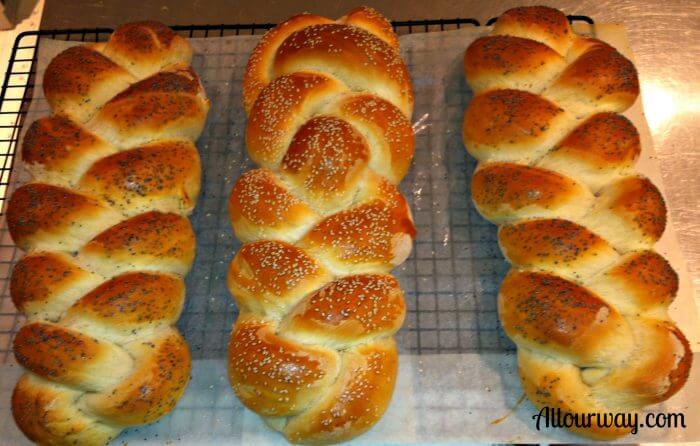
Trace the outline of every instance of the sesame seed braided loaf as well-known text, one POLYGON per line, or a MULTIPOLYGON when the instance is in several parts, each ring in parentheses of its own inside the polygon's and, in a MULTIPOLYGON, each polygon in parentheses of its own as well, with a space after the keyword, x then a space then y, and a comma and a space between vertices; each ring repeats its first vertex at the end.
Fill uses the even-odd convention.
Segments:
POLYGON ((336 21, 309 14, 297 15, 268 32, 253 51, 244 76, 244 103, 248 116, 246 140, 250 157, 261 167, 241 175, 230 196, 230 215, 235 233, 244 244, 229 266, 228 285, 240 309, 229 347, 229 376, 236 394, 247 407, 261 415, 271 427, 282 432, 289 441, 303 443, 329 443, 347 440, 365 432, 379 420, 389 404, 397 373, 397 351, 393 337, 406 315, 402 289, 388 271, 408 258, 415 232, 410 210, 396 186, 408 170, 414 152, 414 134, 409 120, 414 106, 409 75, 398 51, 398 41, 386 19, 373 10, 362 6, 336 21))
POLYGON ((34 179, 14 192, 7 207, 7 220, 12 239, 28 254, 16 264, 10 281, 13 303, 29 319, 13 340, 16 360, 27 369, 13 392, 12 409, 17 426, 32 440, 43 445, 105 444, 129 426, 153 422, 174 408, 189 379, 191 360, 187 345, 174 326, 182 309, 185 292, 183 279, 193 263, 196 239, 187 216, 194 208, 200 188, 200 160, 194 143, 203 128, 210 105, 198 78, 189 66, 193 51, 188 42, 160 23, 140 22, 119 26, 106 43, 78 46, 63 51, 50 62, 44 75, 44 93, 55 115, 34 121, 24 139, 21 157, 34 179))
MULTIPOLYGON (((666 207, 660 192, 648 179, 634 172, 633 166, 641 150, 638 132, 629 120, 618 114, 630 107, 640 93, 635 65, 606 43, 574 34, 564 14, 546 6, 510 9, 499 18, 491 35, 475 40, 465 52, 464 67, 467 80, 475 95, 465 114, 463 133, 466 148, 479 162, 472 181, 472 198, 481 215, 499 225, 499 245, 512 267, 501 286, 498 303, 500 319, 509 337, 517 344, 520 375, 525 392, 537 407, 547 406, 574 413, 633 412, 647 405, 664 401, 680 389, 687 378, 692 357, 687 340, 669 318, 667 310, 677 291, 679 279, 667 261, 651 249, 666 227, 666 207)), ((592 428, 576 428, 578 434, 603 439, 626 435, 629 429, 599 426, 594 419, 592 428)))

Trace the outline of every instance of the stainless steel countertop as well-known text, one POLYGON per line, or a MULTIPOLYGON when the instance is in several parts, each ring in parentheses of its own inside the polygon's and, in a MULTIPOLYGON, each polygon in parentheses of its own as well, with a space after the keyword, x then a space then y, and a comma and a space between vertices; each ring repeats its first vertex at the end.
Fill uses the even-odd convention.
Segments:
MULTIPOLYGON (((695 148, 700 139, 700 72, 697 56, 700 51, 700 1, 581 1, 565 0, 548 3, 570 14, 585 14, 600 22, 625 23, 642 84, 642 99, 661 166, 670 213, 696 289, 696 298, 700 285, 700 152, 695 148)), ((361 4, 371 5, 393 19, 399 20, 429 18, 473 17, 483 22, 513 6, 545 3, 541 1, 510 1, 441 0, 413 1, 408 0, 342 1, 316 0, 311 1, 291 0, 261 1, 190 0, 154 1, 126 0, 46 0, 42 28, 108 26, 135 19, 155 19, 171 24, 277 22, 294 13, 305 10, 330 16, 341 16, 351 7, 361 4)))

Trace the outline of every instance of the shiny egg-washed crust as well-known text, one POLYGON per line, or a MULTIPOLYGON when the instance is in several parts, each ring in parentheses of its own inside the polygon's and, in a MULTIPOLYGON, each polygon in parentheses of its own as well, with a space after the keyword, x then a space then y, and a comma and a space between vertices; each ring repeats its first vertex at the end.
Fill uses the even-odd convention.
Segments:
POLYGON ((540 91, 553 80, 564 67, 566 62, 564 57, 548 46, 544 44, 530 39, 511 36, 485 36, 476 40, 468 47, 464 57, 464 70, 474 90, 487 90, 505 88, 516 88, 523 91, 540 91))
POLYGON ((54 114, 32 123, 23 141, 21 155, 33 179, 15 191, 6 209, 9 232, 17 245, 28 253, 14 266, 9 288, 13 302, 29 321, 16 334, 13 349, 18 363, 28 370, 13 390, 12 409, 16 424, 32 442, 50 445, 105 445, 127 427, 152 423, 173 409, 186 388, 191 368, 191 356, 185 341, 174 327, 185 303, 184 277, 191 268, 195 254, 195 236, 188 218, 199 196, 201 177, 200 159, 194 142, 202 131, 210 104, 197 76, 188 65, 193 53, 188 42, 163 25, 155 22, 137 22, 118 27, 107 42, 73 47, 53 58, 44 74, 44 92, 54 114))
MULTIPOLYGON (((475 40, 465 53, 464 74, 475 95, 465 114, 463 133, 466 148, 479 162, 472 179, 472 198, 479 213, 499 226, 499 246, 513 267, 502 283, 498 298, 499 316, 506 332, 518 347, 519 371, 525 393, 538 408, 547 407, 578 413, 632 413, 670 398, 687 380, 693 356, 687 340, 669 318, 668 309, 678 290, 678 276, 666 260, 652 249, 666 227, 666 208, 662 195, 650 180, 633 172, 641 150, 639 132, 621 113, 631 106, 640 92, 635 66, 609 44, 573 33, 565 15, 554 9, 540 6, 511 9, 498 18, 491 35, 475 40)), ((576 433, 596 439, 610 440, 630 433, 629 429, 599 426, 594 422, 591 428, 573 428, 576 433)))
POLYGON ((24 138, 22 148, 22 158, 33 177, 47 177, 49 183, 70 187, 75 186, 85 172, 93 163, 102 158, 117 152, 115 148, 102 139, 79 124, 64 116, 58 115, 54 115, 47 117, 41 118, 31 124, 24 138))
MULTIPOLYGON (((252 52, 247 64, 243 81, 243 99, 245 110, 249 113, 258 96, 265 86, 280 74, 273 72, 273 64, 279 48, 288 38, 297 31, 313 26, 335 24, 347 25, 345 29, 350 30, 358 28, 364 31, 361 35, 359 43, 363 45, 371 45, 383 47, 383 44, 395 51, 399 48, 398 39, 387 19, 371 8, 365 7, 359 7, 352 10, 347 14, 335 22, 327 18, 307 13, 300 14, 289 19, 266 33, 252 52), (383 43, 376 43, 375 39, 379 40, 383 43)), ((406 78, 408 82, 406 94, 412 99, 412 91, 410 87, 410 79, 406 78)), ((338 36, 342 39, 346 36, 338 36)), ((342 59, 337 62, 342 63, 342 59)))
POLYGON ((278 48, 272 65, 272 71, 277 76, 303 71, 331 72, 352 90, 369 92, 394 104, 408 117, 413 113, 413 97, 409 74, 406 66, 397 50, 391 47, 371 33, 357 27, 334 23, 305 27, 291 34, 278 48))
POLYGON ((126 215, 133 215, 152 210, 188 214, 192 212, 198 195, 201 181, 201 166, 197 150, 192 142, 184 140, 159 141, 143 146, 120 152, 101 159, 94 163, 81 179, 77 187, 85 193, 102 198, 126 215), (128 170, 123 169, 125 165, 130 166, 128 170))
POLYGON ((96 198, 78 193, 70 189, 43 183, 29 183, 17 189, 11 197, 6 211, 9 232, 16 245, 25 251, 34 250, 49 250, 73 252, 77 250, 94 236, 113 225, 115 220, 123 218, 120 214, 96 198))
POLYGON ((630 121, 622 115, 610 112, 602 112, 594 115, 584 121, 555 146, 545 157, 541 158, 537 165, 543 168, 556 171, 589 186, 594 192, 599 190, 615 176, 625 176, 632 172, 633 166, 638 158, 641 151, 641 146, 638 131, 630 121))
POLYGON ((590 206, 594 198, 588 189, 574 181, 554 171, 512 163, 483 163, 474 173, 472 180, 472 198, 479 212, 485 217, 499 224, 525 218, 541 218, 559 215, 566 215, 572 219, 580 218, 590 206))
POLYGON ((528 163, 539 158, 551 148, 565 133, 571 121, 571 117, 559 106, 538 95, 524 91, 509 89, 496 89, 474 96, 466 113, 463 129, 464 140, 470 143, 468 147, 471 154, 480 161, 518 161, 528 163))
POLYGON ((134 84, 107 102, 87 125, 92 130, 119 147, 125 148, 132 147, 156 140, 173 139, 196 140, 202 132, 210 104, 197 76, 189 66, 175 65, 134 84))
POLYGON ((233 328, 228 354, 229 375, 234 391, 244 405, 261 415, 269 425, 294 443, 325 444, 349 440, 368 430, 380 419, 389 404, 396 379, 398 355, 393 337, 405 318, 403 291, 389 272, 409 256, 416 231, 408 205, 396 186, 408 172, 414 151, 414 134, 409 120, 414 102, 407 70, 398 52, 398 41, 387 20, 371 8, 360 7, 336 21, 308 14, 296 16, 267 32, 253 52, 244 75, 244 105, 249 115, 246 136, 249 156, 262 167, 244 173, 234 185, 228 205, 234 232, 244 243, 229 266, 227 284, 241 312, 233 328))
POLYGON ((43 85, 45 97, 54 111, 58 114, 65 115, 80 123, 88 121, 107 101, 136 81, 135 77, 122 67, 88 46, 77 46, 68 49, 53 58, 47 67, 43 85))
POLYGON ((152 21, 130 22, 119 27, 119 33, 114 33, 101 49, 103 54, 128 70, 138 78, 146 78, 160 71, 165 67, 174 64, 181 63, 190 64, 193 52, 188 41, 174 33, 170 28, 158 22, 152 21))
POLYGON ((565 57, 575 36, 565 15, 556 9, 544 6, 534 6, 509 9, 501 15, 494 26, 492 34, 496 36, 509 36, 529 39, 543 44, 565 57))

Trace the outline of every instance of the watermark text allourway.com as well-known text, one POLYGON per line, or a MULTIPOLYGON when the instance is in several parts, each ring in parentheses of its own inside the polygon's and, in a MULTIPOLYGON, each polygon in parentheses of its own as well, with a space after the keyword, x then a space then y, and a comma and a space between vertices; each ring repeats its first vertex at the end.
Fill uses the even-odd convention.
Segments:
POLYGON ((591 413, 575 413, 564 411, 559 408, 545 407, 532 417, 535 422, 535 426, 538 431, 542 428, 576 428, 587 429, 592 427, 629 429, 631 434, 637 434, 640 428, 686 428, 684 413, 648 413, 640 415, 639 413, 613 413, 609 412, 591 413))

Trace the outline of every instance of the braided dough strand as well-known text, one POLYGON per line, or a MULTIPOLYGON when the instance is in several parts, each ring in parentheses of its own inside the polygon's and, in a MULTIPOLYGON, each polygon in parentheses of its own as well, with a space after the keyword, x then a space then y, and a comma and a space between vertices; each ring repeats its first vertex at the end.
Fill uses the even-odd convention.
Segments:
MULTIPOLYGON (((563 13, 543 6, 510 9, 499 18, 491 35, 475 40, 464 55, 465 76, 475 95, 465 114, 463 133, 466 148, 479 162, 472 180, 472 198, 480 214, 500 226, 498 236, 501 249, 512 266, 500 289, 498 307, 504 329, 518 347, 519 370, 524 390, 535 405, 579 413, 634 412, 644 406, 664 401, 678 391, 687 379, 692 358, 688 342, 667 314, 678 287, 678 276, 665 259, 651 249, 666 228, 666 209, 663 197, 651 181, 633 171, 641 149, 638 131, 621 113, 630 107, 640 93, 635 65, 606 43, 574 34, 563 13)), ((628 434, 630 429, 598 426, 595 422, 591 429, 577 428, 576 433, 606 440, 628 434)))
POLYGON ((41 444, 106 444, 126 427, 153 422, 173 409, 188 383, 192 360, 185 341, 174 326, 182 310, 185 296, 184 277, 191 267, 195 252, 195 236, 187 216, 193 211, 200 189, 201 173, 200 160, 194 142, 202 131, 210 105, 198 78, 189 66, 193 51, 187 41, 157 22, 137 22, 118 27, 106 43, 78 46, 63 51, 50 62, 44 76, 44 93, 55 114, 32 123, 23 141, 22 158, 33 179, 14 193, 7 207, 8 228, 16 244, 28 253, 14 267, 10 291, 15 305, 29 320, 15 336, 14 351, 18 362, 28 370, 15 387, 11 404, 18 427, 32 440, 41 444))
POLYGON ((232 190, 229 206, 233 229, 244 244, 231 263, 227 282, 240 310, 229 345, 229 374, 234 391, 246 406, 261 415, 271 427, 282 432, 289 441, 300 443, 332 443, 350 439, 374 426, 388 406, 396 379, 398 355, 393 337, 405 318, 403 291, 389 272, 409 256, 415 231, 409 207, 395 185, 406 175, 414 153, 414 135, 409 121, 414 101, 407 69, 398 52, 398 42, 387 20, 370 8, 358 8, 336 21, 308 14, 298 15, 268 32, 253 51, 244 78, 244 103, 248 116, 246 140, 250 157, 261 167, 243 174, 232 190))

